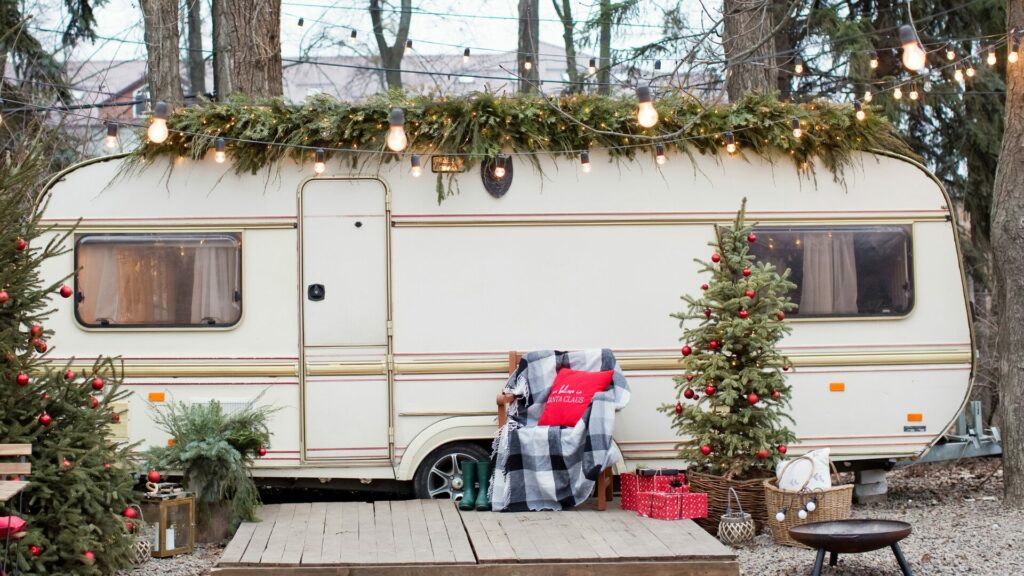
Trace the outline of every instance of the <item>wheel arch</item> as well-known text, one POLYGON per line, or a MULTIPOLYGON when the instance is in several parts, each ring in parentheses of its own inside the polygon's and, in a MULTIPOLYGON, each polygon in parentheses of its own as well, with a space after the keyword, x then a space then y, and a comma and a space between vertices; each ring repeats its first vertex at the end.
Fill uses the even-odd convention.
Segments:
POLYGON ((443 445, 459 441, 482 442, 488 442, 492 440, 497 430, 496 416, 474 416, 470 417, 448 417, 432 424, 418 433, 407 446, 395 471, 397 480, 412 480, 421 462, 432 452, 443 445))

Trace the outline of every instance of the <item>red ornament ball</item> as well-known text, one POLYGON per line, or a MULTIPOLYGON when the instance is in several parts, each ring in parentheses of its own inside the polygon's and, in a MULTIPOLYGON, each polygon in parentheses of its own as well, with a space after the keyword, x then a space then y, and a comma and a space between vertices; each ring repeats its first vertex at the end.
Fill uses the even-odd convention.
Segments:
POLYGON ((756 293, 752 290, 751 289, 747 289, 744 293, 745 296, 749 298, 754 298, 756 293))
POLYGON ((770 454, 768 450, 766 449, 762 449, 756 452, 756 454, 757 458, 763 460, 769 458, 770 454))
POLYGON ((692 348, 687 345, 682 347, 681 352, 684 357, 689 356, 692 352, 692 348))
POLYGON ((704 314, 706 318, 710 318, 711 316, 711 312, 710 308, 705 308, 704 310, 704 314))
POLYGON ((38 353, 43 353, 47 351, 48 347, 47 343, 41 339, 35 338, 37 339, 33 339, 32 343, 38 353))
POLYGON ((771 394, 772 399, 777 399, 781 398, 781 392, 777 390, 773 390, 771 394))
POLYGON ((717 350, 719 347, 719 342, 716 340, 710 340, 708 344, 708 348, 711 350, 717 350))
POLYGON ((93 564, 95 561, 95 554, 91 551, 88 550, 83 553, 83 557, 84 561, 88 564, 93 564))
POLYGON ((264 447, 260 447, 258 451, 259 456, 262 457, 266 456, 268 452, 266 448, 264 447))
POLYGON ((125 525, 126 531, 129 533, 134 533, 135 529, 135 526, 133 522, 126 522, 125 525))
POLYGON ((721 258, 719 254, 715 253, 711 255, 711 258, 712 262, 716 263, 720 262, 721 258))
POLYGON ((701 285, 701 289, 704 291, 706 291, 709 289, 709 285, 705 283, 701 285))
POLYGON ((683 393, 684 397, 688 399, 692 399, 694 397, 694 393, 692 389, 688 388, 686 389, 685 389, 683 393))
POLYGON ((694 375, 691 373, 687 373, 686 376, 685 375, 687 381, 691 381, 694 379, 694 375))
POLYGON ((700 395, 698 393, 694 392, 693 396, 693 400, 696 401, 697 401, 700 399, 700 395))
POLYGON ((15 247, 17 251, 21 251, 25 250, 28 246, 28 242, 21 238, 18 238, 15 243, 15 247))
POLYGON ((48 414, 44 412, 38 419, 40 424, 46 427, 50 426, 52 423, 52 417, 48 414))
POLYGON ((16 377, 16 382, 22 386, 26 386, 29 382, 29 376, 25 373, 19 373, 16 377))
POLYGON ((744 319, 748 318, 749 314, 748 310, 742 309, 738 312, 738 315, 740 319, 744 319))
POLYGON ((43 331, 43 327, 40 325, 32 325, 30 329, 30 334, 33 338, 37 338, 42 335, 43 331))
POLYGON ((744 268, 742 271, 742 275, 745 277, 749 277, 750 276, 752 272, 751 269, 748 268, 744 268))
POLYGON ((50 395, 48 393, 44 392, 42 396, 42 398, 45 402, 46 401, 50 399, 50 395))
POLYGON ((154 483, 159 483, 162 478, 161 474, 155 470, 150 470, 147 475, 147 481, 154 483))
POLYGON ((757 394, 753 392, 752 392, 747 395, 747 399, 748 403, 752 405, 756 404, 759 400, 759 398, 757 394))
POLYGON ((134 507, 128 506, 123 510, 122 515, 127 518, 132 519, 137 518, 138 513, 134 507))
POLYGON ((92 409, 96 409, 99 405, 100 404, 99 399, 94 396, 90 396, 90 406, 92 409))
POLYGON ((63 376, 65 380, 72 380, 75 376, 75 372, 71 370, 66 370, 63 376))
POLYGON ((4 290, 0 290, 0 305, 4 304, 10 300, 10 297, 8 293, 4 290))
POLYGON ((120 423, 121 419, 120 415, 115 413, 116 414, 113 414, 111 418, 112 422, 116 424, 120 423))
POLYGON ((705 387, 705 394, 708 396, 712 396, 716 392, 716 388, 711 385, 709 385, 705 387))
POLYGON ((785 320, 786 317, 784 313, 785 312, 779 311, 776 316, 779 321, 781 321, 785 320))
POLYGON ((747 242, 752 243, 756 242, 757 238, 757 236, 752 232, 750 233, 749 233, 747 237, 747 242))
POLYGON ((109 470, 111 469, 111 465, 108 463, 104 463, 103 465, 103 469, 105 470, 109 470))
POLYGON ((5 355, 4 353, 3 359, 4 363, 9 364, 10 364, 14 363, 15 359, 14 355, 10 353, 6 353, 5 355))
POLYGON ((72 463, 67 459, 62 460, 62 468, 66 469, 70 469, 72 467, 72 463))
POLYGON ((73 293, 72 289, 66 285, 62 285, 59 290, 59 294, 64 298, 69 298, 73 293))
POLYGON ((788 371, 790 368, 790 366, 788 365, 783 365, 783 367, 782 367, 784 371, 788 371))
POLYGON ((712 452, 712 450, 710 446, 705 444, 705 445, 701 446, 700 451, 703 455, 707 456, 708 455, 712 452))
POLYGON ((681 402, 677 401, 677 403, 675 406, 675 410, 676 414, 681 414, 683 410, 683 406, 682 406, 681 402))
POLYGON ((41 555, 43 551, 41 547, 37 545, 32 545, 28 548, 32 556, 37 557, 41 555))
POLYGON ((786 445, 781 444, 777 446, 777 451, 781 454, 786 454, 788 449, 786 445))
POLYGON ((92 381, 91 385, 94 391, 101 391, 104 387, 104 382, 100 377, 95 377, 92 381))

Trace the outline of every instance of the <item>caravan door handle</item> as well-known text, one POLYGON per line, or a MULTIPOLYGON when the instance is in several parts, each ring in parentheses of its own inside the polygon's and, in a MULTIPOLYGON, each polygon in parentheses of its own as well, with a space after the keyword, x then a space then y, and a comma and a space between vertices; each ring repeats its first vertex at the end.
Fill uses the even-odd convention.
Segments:
POLYGON ((308 286, 307 293, 308 299, 312 301, 322 301, 325 296, 325 289, 324 285, 320 284, 311 284, 308 286))

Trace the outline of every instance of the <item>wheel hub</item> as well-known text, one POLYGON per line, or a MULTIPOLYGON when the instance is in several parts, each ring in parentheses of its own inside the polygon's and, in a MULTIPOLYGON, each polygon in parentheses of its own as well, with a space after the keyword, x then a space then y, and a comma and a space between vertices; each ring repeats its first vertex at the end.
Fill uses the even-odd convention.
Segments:
POLYGON ((457 490, 462 490, 464 485, 463 481, 461 477, 453 477, 450 482, 452 489, 457 490))

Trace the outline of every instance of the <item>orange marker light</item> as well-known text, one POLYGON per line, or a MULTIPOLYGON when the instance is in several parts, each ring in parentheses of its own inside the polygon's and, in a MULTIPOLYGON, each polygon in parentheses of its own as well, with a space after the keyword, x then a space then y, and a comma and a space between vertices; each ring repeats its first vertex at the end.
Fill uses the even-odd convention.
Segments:
POLYGON ((923 414, 917 413, 907 413, 907 422, 923 422, 923 414))
POLYGON ((829 388, 830 392, 845 392, 845 383, 838 382, 834 382, 829 384, 829 388))
POLYGON ((148 395, 148 400, 151 402, 161 402, 165 401, 165 392, 149 392, 148 395))

